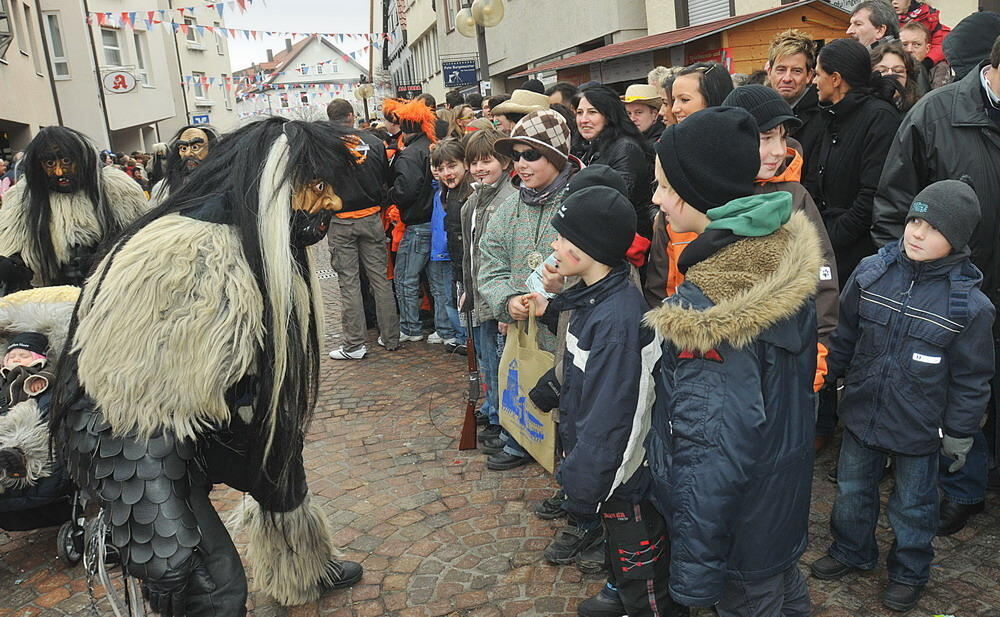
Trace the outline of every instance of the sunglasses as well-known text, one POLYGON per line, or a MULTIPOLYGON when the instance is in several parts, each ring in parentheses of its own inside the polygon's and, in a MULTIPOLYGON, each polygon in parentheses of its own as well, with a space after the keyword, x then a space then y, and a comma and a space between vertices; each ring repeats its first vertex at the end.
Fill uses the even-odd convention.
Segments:
POLYGON ((534 162, 540 160, 544 155, 538 151, 533 149, 523 151, 512 151, 511 158, 515 162, 516 162, 523 158, 526 162, 534 162))

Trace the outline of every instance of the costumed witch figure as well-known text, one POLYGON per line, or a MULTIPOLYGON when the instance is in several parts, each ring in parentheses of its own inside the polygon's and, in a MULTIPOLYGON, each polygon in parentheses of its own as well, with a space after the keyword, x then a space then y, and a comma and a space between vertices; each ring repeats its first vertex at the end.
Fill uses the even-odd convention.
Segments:
POLYGON ((112 167, 100 167, 96 149, 83 134, 69 128, 53 126, 42 129, 26 148, 22 162, 25 177, 5 194, 0 218, 0 294, 27 288, 67 284, 80 285, 88 272, 98 247, 137 219, 148 210, 148 202, 138 184, 124 172, 112 167))
POLYGON ((361 564, 337 560, 326 515, 310 501, 303 464, 304 433, 316 401, 323 313, 321 295, 306 249, 321 239, 340 200, 334 189, 349 178, 357 159, 356 140, 330 125, 269 118, 220 137, 211 155, 176 192, 122 235, 86 281, 73 321, 65 355, 58 368, 51 427, 73 480, 101 503, 111 543, 120 551, 125 570, 142 581, 143 592, 155 611, 166 616, 227 617, 244 615, 248 584, 236 547, 208 497, 212 483, 223 483, 249 494, 233 520, 248 531, 247 557, 257 586, 285 606, 314 601, 324 589, 346 587, 361 579, 361 564))
POLYGON ((170 143, 166 157, 164 176, 151 188, 151 200, 156 204, 163 203, 170 194, 177 191, 186 181, 194 170, 206 159, 213 144, 219 136, 214 129, 207 125, 189 125, 181 128, 170 143))

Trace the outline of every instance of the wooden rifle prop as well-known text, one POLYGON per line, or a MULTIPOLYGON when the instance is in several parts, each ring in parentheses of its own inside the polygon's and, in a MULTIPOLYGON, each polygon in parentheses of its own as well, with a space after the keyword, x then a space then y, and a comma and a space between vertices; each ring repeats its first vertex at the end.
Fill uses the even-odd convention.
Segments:
POLYGON ((467 356, 468 378, 467 406, 460 439, 459 450, 469 450, 477 448, 477 423, 475 413, 477 403, 481 395, 480 376, 476 357, 474 339, 472 331, 472 300, 470 297, 467 301, 470 306, 469 310, 463 311, 466 323, 467 339, 467 356))

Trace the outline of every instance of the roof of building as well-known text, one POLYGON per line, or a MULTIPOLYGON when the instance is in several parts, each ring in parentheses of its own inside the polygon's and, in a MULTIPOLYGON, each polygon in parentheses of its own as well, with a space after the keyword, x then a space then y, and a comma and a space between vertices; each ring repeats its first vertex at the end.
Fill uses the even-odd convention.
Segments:
POLYGON ((542 64, 514 74, 511 77, 517 77, 580 66, 611 59, 615 59, 659 49, 664 49, 691 42, 756 20, 814 3, 821 2, 825 7, 847 14, 848 12, 820 0, 802 0, 802 1, 748 14, 726 18, 719 20, 604 46, 565 58, 542 64))

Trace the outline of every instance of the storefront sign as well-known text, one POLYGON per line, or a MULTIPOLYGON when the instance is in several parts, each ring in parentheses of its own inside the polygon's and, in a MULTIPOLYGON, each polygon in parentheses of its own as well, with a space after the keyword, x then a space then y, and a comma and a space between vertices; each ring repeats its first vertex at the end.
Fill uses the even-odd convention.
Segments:
POLYGON ((446 88, 450 88, 463 86, 478 85, 476 61, 472 60, 462 60, 460 61, 453 61, 443 62, 442 65, 444 84, 446 88))
POLYGON ((126 93, 132 91, 136 86, 136 79, 132 74, 126 71, 113 71, 105 74, 102 79, 103 87, 107 92, 117 94, 126 93))
POLYGON ((415 98, 422 93, 422 86, 419 84, 401 84, 396 87, 397 97, 410 100, 415 98))

